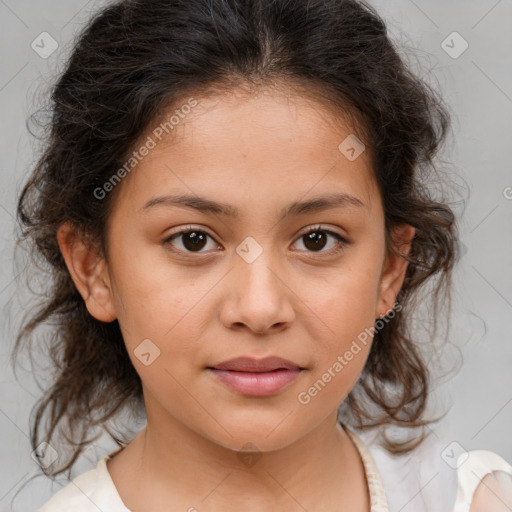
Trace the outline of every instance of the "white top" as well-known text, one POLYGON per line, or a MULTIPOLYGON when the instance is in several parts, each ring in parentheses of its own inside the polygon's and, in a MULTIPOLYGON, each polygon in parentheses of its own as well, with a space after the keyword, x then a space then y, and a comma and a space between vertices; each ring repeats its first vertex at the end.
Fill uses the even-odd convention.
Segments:
MULTIPOLYGON (((364 434, 357 434, 345 427, 359 452, 363 462, 367 479, 371 503, 371 512, 468 512, 472 503, 471 512, 483 510, 487 512, 512 510, 512 466, 494 452, 482 450, 465 452, 461 445, 455 441, 448 443, 426 439, 419 447, 405 455, 394 456, 376 444, 363 441, 364 434), (494 471, 503 471, 492 487, 488 479, 479 487, 482 479, 494 471), (473 498, 478 487, 489 492, 482 501, 473 498), (489 509, 491 503, 498 508, 489 509)), ((76 477, 47 501, 37 512, 99 512, 132 512, 123 504, 105 463, 117 450, 99 460, 95 468, 76 477)))

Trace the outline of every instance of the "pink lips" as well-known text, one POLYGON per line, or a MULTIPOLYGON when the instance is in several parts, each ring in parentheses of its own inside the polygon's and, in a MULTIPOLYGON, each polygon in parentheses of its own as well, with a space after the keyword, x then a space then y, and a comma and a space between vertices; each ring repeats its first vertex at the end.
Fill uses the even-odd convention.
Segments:
POLYGON ((270 357, 259 360, 248 357, 242 357, 223 362, 207 369, 211 372, 225 384, 232 389, 242 394, 250 396, 266 396, 275 394, 291 382, 296 379, 300 372, 304 369, 289 361, 278 357, 270 357))

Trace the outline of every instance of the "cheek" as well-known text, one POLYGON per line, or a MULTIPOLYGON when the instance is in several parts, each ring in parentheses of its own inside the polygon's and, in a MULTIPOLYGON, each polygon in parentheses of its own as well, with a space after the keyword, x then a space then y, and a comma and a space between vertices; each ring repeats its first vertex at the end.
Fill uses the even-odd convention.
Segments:
POLYGON ((172 336, 182 320, 188 315, 194 315, 203 298, 214 283, 209 284, 203 279, 198 279, 197 268, 195 274, 189 269, 170 264, 163 249, 153 247, 141 248, 135 252, 128 246, 118 245, 112 257, 113 265, 114 301, 120 324, 127 331, 131 343, 140 338, 153 337, 164 340, 172 336))
POLYGON ((302 387, 301 392, 297 397, 299 403, 306 405, 310 403, 323 410, 327 411, 340 405, 350 392, 361 375, 371 348, 373 332, 373 322, 365 323, 365 315, 360 318, 350 315, 338 315, 336 323, 332 323, 336 335, 331 335, 327 338, 323 338, 322 345, 315 343, 316 361, 306 385, 302 387))
POLYGON ((316 388, 311 390, 313 394, 322 395, 324 400, 343 400, 358 379, 363 369, 371 347, 375 322, 375 308, 377 299, 378 277, 375 267, 366 265, 354 265, 350 268, 345 268, 336 276, 320 287, 305 300, 318 327, 314 335, 315 366, 310 383, 316 388))
POLYGON ((375 318, 375 308, 378 297, 378 273, 375 268, 354 265, 341 268, 339 272, 331 274, 329 278, 321 282, 317 281, 314 287, 308 287, 307 295, 303 299, 317 317, 320 324, 325 324, 327 338, 331 338, 329 344, 335 346, 357 334, 366 327, 373 325, 375 318))

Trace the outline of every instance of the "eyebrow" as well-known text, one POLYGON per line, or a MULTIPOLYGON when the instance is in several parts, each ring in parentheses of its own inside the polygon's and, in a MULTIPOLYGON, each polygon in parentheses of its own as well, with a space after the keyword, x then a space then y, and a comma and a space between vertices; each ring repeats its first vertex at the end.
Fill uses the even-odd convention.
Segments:
MULTIPOLYGON (((141 211, 145 211, 158 206, 180 206, 196 210, 200 212, 223 215, 228 217, 237 218, 239 215, 239 210, 231 205, 198 196, 186 195, 166 195, 156 197, 151 199, 142 207, 141 211)), ((343 207, 348 208, 352 207, 359 208, 366 208, 366 206, 361 200, 354 196, 344 193, 332 193, 304 201, 296 201, 281 210, 281 220, 286 218, 324 210, 343 207)))

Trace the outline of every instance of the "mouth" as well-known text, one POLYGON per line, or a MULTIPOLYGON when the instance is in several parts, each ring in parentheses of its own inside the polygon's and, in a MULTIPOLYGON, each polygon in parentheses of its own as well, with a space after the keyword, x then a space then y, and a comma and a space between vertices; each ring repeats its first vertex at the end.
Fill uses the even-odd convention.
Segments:
POLYGON ((259 360, 248 357, 243 357, 230 360, 207 368, 208 371, 218 380, 231 389, 241 394, 248 396, 268 396, 276 394, 294 381, 306 369, 290 361, 276 357, 272 357, 259 360))

